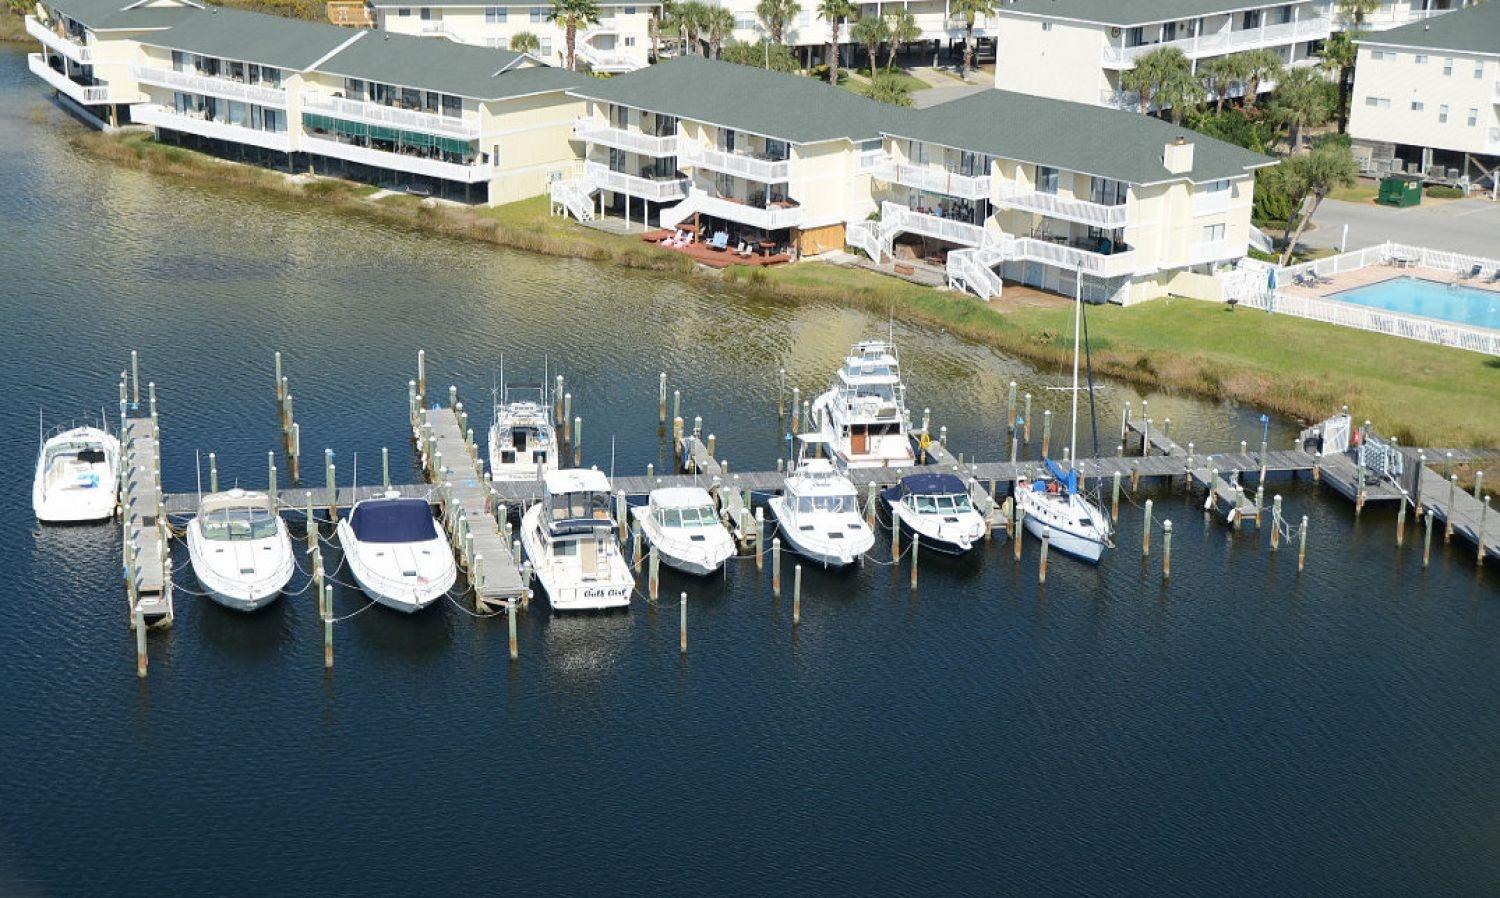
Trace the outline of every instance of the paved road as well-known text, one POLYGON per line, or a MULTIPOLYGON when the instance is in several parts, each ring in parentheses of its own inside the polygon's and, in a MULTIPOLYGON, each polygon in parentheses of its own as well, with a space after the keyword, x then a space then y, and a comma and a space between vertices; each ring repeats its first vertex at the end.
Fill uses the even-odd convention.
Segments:
POLYGON ((1349 227, 1347 249, 1352 250, 1390 241, 1493 258, 1500 257, 1500 203, 1469 199, 1438 204, 1398 209, 1366 203, 1355 203, 1327 200, 1321 206, 1314 220, 1319 229, 1303 236, 1302 244, 1309 246, 1339 248, 1345 223, 1349 227))

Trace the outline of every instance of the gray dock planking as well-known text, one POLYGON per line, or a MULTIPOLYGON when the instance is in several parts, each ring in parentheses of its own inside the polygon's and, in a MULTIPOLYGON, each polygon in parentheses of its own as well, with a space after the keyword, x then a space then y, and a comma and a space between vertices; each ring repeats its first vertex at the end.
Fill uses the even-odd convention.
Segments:
POLYGON ((163 496, 158 477, 160 463, 159 432, 155 417, 124 417, 121 436, 122 470, 120 501, 123 533, 123 565, 131 627, 138 609, 147 625, 169 626, 174 618, 170 540, 164 534, 163 496))
MULTIPOLYGON (((1247 497, 1238 475, 1248 470, 1271 472, 1271 453, 1208 454, 1201 459, 1171 439, 1166 428, 1155 428, 1150 419, 1131 418, 1127 407, 1122 429, 1122 449, 1128 446, 1130 434, 1139 436, 1142 457, 1154 455, 1180 461, 1186 476, 1190 477, 1196 487, 1209 493, 1212 506, 1223 514, 1226 520, 1239 527, 1247 520, 1253 520, 1259 527, 1261 507, 1247 497)), ((1279 464, 1288 466, 1285 470, 1299 470, 1312 467, 1308 453, 1294 452, 1294 456, 1278 459, 1279 464)))

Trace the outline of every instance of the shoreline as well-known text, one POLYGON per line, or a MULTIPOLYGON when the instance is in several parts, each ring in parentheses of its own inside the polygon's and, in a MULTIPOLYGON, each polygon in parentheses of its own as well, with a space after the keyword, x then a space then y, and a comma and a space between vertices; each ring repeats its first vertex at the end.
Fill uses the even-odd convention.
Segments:
MULTIPOLYGON (((1133 307, 1089 306, 1093 373, 1137 388, 1247 405, 1299 422, 1318 421, 1345 405, 1406 445, 1500 446, 1500 363, 1474 353, 1402 340, 1403 361, 1429 374, 1426 385, 1415 385, 1383 364, 1394 338, 1281 316, 1259 315, 1197 300, 1170 297, 1133 307), (1472 389, 1470 414, 1457 414, 1448 395, 1466 379, 1484 385, 1472 389), (1369 356, 1369 364, 1327 367, 1330 359, 1354 359, 1360 352, 1369 356)), ((95 159, 277 203, 311 199, 328 208, 418 233, 455 238, 561 258, 571 258, 672 275, 762 301, 792 303, 820 302, 898 315, 907 323, 936 328, 997 350, 1052 373, 1071 365, 1072 303, 1062 296, 1054 303, 1021 305, 1003 298, 989 303, 865 270, 811 261, 768 269, 732 266, 719 272, 640 241, 639 235, 613 235, 550 216, 545 196, 497 207, 452 207, 402 194, 379 196, 376 188, 342 180, 291 175, 156 142, 142 132, 106 135, 90 130, 67 137, 70 147, 95 159)))

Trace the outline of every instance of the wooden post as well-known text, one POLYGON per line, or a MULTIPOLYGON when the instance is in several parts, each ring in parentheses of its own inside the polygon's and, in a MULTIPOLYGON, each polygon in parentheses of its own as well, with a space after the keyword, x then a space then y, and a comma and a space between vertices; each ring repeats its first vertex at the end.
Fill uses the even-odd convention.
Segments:
POLYGON ((582 421, 581 416, 574 416, 572 426, 573 462, 575 468, 581 466, 582 428, 582 421))
POLYGON ((381 453, 382 457, 382 482, 384 489, 389 490, 391 485, 390 479, 389 456, 389 452, 388 447, 382 447, 381 453))
POLYGON ((1038 575, 1038 584, 1045 584, 1046 578, 1050 545, 1050 527, 1043 529, 1041 545, 1040 563, 1038 575))
POLYGON ((279 493, 277 481, 277 467, 274 461, 274 452, 268 451, 268 494, 273 515, 279 515, 279 493))
POLYGON ((685 655, 688 649, 687 612, 687 593, 683 591, 680 595, 680 635, 679 640, 680 650, 680 654, 685 655))
POLYGON ((1407 496, 1403 493, 1399 501, 1396 528, 1396 544, 1399 549, 1404 543, 1404 534, 1406 523, 1407 496))
POLYGON ((658 413, 659 425, 665 426, 666 420, 667 376, 665 372, 661 372, 659 376, 659 396, 658 413))
POLYGON ((1118 520, 1119 503, 1121 490, 1122 475, 1120 471, 1116 470, 1113 475, 1112 482, 1111 517, 1112 522, 1118 520))
POLYGON ((571 391, 563 394, 563 416, 564 440, 570 443, 574 442, 574 431, 571 423, 573 419, 572 408, 572 396, 571 391))
POLYGON ((1486 546, 1485 542, 1487 519, 1490 507, 1490 495, 1485 495, 1483 499, 1483 505, 1480 511, 1480 517, 1476 531, 1477 553, 1476 566, 1483 566, 1486 553, 1486 546))
POLYGON ((1142 538, 1142 557, 1149 555, 1153 507, 1153 501, 1147 498, 1144 508, 1144 518, 1142 538))
POLYGON ((1449 542, 1452 538, 1457 482, 1457 475, 1449 475, 1449 482, 1450 488, 1447 506, 1445 512, 1444 543, 1449 542))
POLYGON ((1043 411, 1043 428, 1042 435, 1041 454, 1045 457, 1049 456, 1052 418, 1052 414, 1049 408, 1043 411))
POLYGON ((1270 548, 1273 553, 1279 548, 1280 529, 1282 502, 1282 497, 1279 493, 1273 496, 1272 510, 1273 524, 1272 533, 1270 539, 1270 548))
POLYGON ((1430 549, 1432 533, 1432 528, 1433 516, 1430 514, 1426 514, 1424 524, 1424 532, 1422 562, 1423 569, 1428 567, 1430 559, 1430 549))
POLYGON ((900 523, 900 519, 893 508, 891 518, 891 533, 892 559, 893 563, 898 562, 901 553, 900 546, 901 536, 900 523))
POLYGON ((323 616, 324 626, 324 663, 325 669, 333 669, 333 626, 334 622, 333 609, 333 585, 325 582, 324 591, 323 616))
POLYGON ((417 396, 420 404, 425 404, 426 390, 427 381, 426 376, 425 350, 419 350, 417 358, 417 396))
POLYGON ((315 520, 314 515, 311 491, 305 491, 306 505, 305 515, 306 531, 306 537, 308 544, 310 550, 316 546, 318 534, 318 526, 315 520))
POLYGON ((1481 499, 1484 474, 1483 470, 1476 470, 1475 474, 1473 495, 1476 500, 1481 499))
POLYGON ((623 488, 616 493, 616 524, 619 534, 619 538, 622 542, 627 534, 629 529, 627 503, 626 495, 623 488))
POLYGON ((781 593, 781 542, 779 537, 773 537, 771 542, 772 564, 772 589, 774 597, 779 598, 781 593))
POLYGON ((1362 462, 1356 464, 1356 490, 1355 511, 1356 517, 1361 513, 1365 501, 1366 479, 1366 469, 1362 462))
POLYGON ((792 392, 792 400, 791 431, 794 435, 800 433, 801 411, 800 388, 794 386, 792 392))
POLYGON ((796 564, 794 567, 794 590, 793 613, 793 621, 794 625, 800 623, 800 606, 801 584, 801 564, 796 564))
POLYGON ((1306 553, 1306 549, 1308 525, 1308 515, 1303 515, 1301 521, 1299 540, 1298 567, 1299 574, 1304 570, 1306 553))
POLYGON ((1018 451, 1019 436, 1013 432, 1011 440, 1010 462, 1013 464, 1017 461, 1018 451))
POLYGON ((710 458, 714 457, 716 453, 716 435, 712 433, 707 435, 706 444, 707 453, 710 458))
POLYGON ((786 384, 786 372, 785 368, 780 368, 778 374, 778 423, 785 420, 786 384))
POLYGON ((566 419, 563 414, 564 376, 560 374, 555 377, 555 389, 553 395, 553 401, 554 407, 553 414, 555 422, 558 426, 564 426, 566 419))
POLYGON ((285 394, 285 381, 283 376, 282 355, 280 351, 274 352, 274 361, 276 396, 279 401, 285 394))
POLYGON ((1171 574, 1171 554, 1172 522, 1169 520, 1163 520, 1163 527, 1164 532, 1163 539, 1163 563, 1162 572, 1164 581, 1169 579, 1171 574))
POLYGON ((1141 449, 1140 456, 1145 457, 1150 454, 1150 443, 1149 439, 1152 421, 1150 418, 1146 418, 1143 425, 1141 437, 1141 449))
POLYGON ((639 521, 633 529, 631 556, 631 563, 636 573, 640 572, 642 561, 641 544, 642 546, 642 526, 639 521))
POLYGON ((1029 392, 1024 395, 1024 410, 1022 420, 1023 438, 1023 442, 1029 445, 1031 433, 1031 420, 1032 396, 1029 392))
POLYGON ((657 600, 659 589, 659 577, 660 561, 658 548, 653 544, 650 549, 649 556, 649 568, 648 591, 649 597, 653 600, 657 600))
POLYGON ((141 357, 133 348, 130 352, 130 385, 132 403, 137 408, 141 408, 141 357))
POLYGON ((291 429, 291 446, 290 457, 291 465, 290 476, 293 483, 300 483, 300 424, 293 422, 291 429))
POLYGON ((216 452, 209 452, 210 480, 210 493, 218 493, 218 475, 216 461, 216 452))
POLYGON ((1131 489, 1133 493, 1139 491, 1140 467, 1140 463, 1138 459, 1133 462, 1133 466, 1131 476, 1131 489))
POLYGON ((1017 383, 1013 380, 1009 382, 1007 398, 1007 433, 1013 433, 1015 428, 1016 407, 1017 397, 1017 383))
POLYGON ((134 607, 134 624, 136 643, 136 670, 138 678, 143 678, 147 677, 148 663, 146 633, 146 628, 143 612, 138 601, 134 607))
POLYGON ((910 589, 915 592, 918 587, 919 554, 920 544, 920 537, 914 533, 911 544, 911 553, 912 555, 910 573, 910 589))
POLYGON ((509 657, 512 662, 518 660, 518 647, 516 618, 518 601, 512 598, 507 604, 509 657))
POLYGON ((755 570, 757 574, 766 569, 766 556, 764 543, 766 536, 766 510, 758 507, 755 511, 755 570))
POLYGON ((1025 514, 1024 507, 1017 500, 1014 505, 1015 522, 1014 531, 1012 535, 1014 560, 1018 563, 1021 559, 1024 531, 1023 527, 1025 514))
POLYGON ((674 420, 681 420, 681 390, 673 390, 672 416, 674 420))

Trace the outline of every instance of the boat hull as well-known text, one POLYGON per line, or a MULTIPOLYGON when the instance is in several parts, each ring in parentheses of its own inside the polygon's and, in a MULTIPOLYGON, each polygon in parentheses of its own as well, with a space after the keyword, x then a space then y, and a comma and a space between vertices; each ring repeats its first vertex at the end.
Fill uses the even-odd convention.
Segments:
POLYGON ((522 518, 521 539, 526 556, 532 562, 532 576, 547 595, 549 606, 556 611, 598 611, 629 607, 635 584, 622 560, 618 558, 623 575, 611 579, 573 584, 563 583, 561 578, 546 561, 547 555, 538 531, 540 526, 542 507, 539 503, 530 509, 522 518))
POLYGON ((373 574, 359 556, 367 547, 356 538, 347 518, 340 521, 338 527, 339 540, 344 549, 349 571, 361 591, 378 604, 402 613, 414 613, 432 605, 452 588, 457 578, 456 566, 451 561, 451 549, 444 540, 433 540, 435 548, 439 543, 449 562, 442 570, 424 582, 396 585, 390 578, 373 574))
POLYGON ((103 521, 114 517, 117 508, 120 477, 119 442, 114 436, 93 428, 78 428, 50 438, 39 452, 34 471, 32 505, 35 517, 42 524, 79 524, 103 521), (78 484, 49 486, 46 459, 47 448, 58 440, 87 440, 102 446, 105 453, 105 462, 95 463, 81 474, 97 481, 86 488, 80 488, 78 484))
POLYGON ((836 550, 821 540, 815 541, 805 538, 786 518, 783 498, 778 496, 769 500, 768 506, 779 523, 778 532, 791 550, 827 568, 839 568, 848 567, 863 556, 864 552, 873 546, 873 534, 868 534, 868 538, 836 550))
POLYGON ((1042 539, 1044 531, 1049 531, 1049 544, 1052 549, 1078 559, 1097 564, 1105 547, 1104 543, 1093 537, 1048 525, 1044 522, 1029 516, 1024 519, 1025 530, 1038 540, 1042 539))
POLYGON ((900 512, 890 499, 882 495, 881 503, 883 514, 882 524, 889 526, 892 517, 898 519, 904 538, 918 540, 924 550, 931 550, 943 554, 954 556, 962 556, 972 551, 975 545, 983 539, 984 533, 983 529, 978 530, 972 537, 962 540, 943 537, 913 524, 909 516, 900 512))

